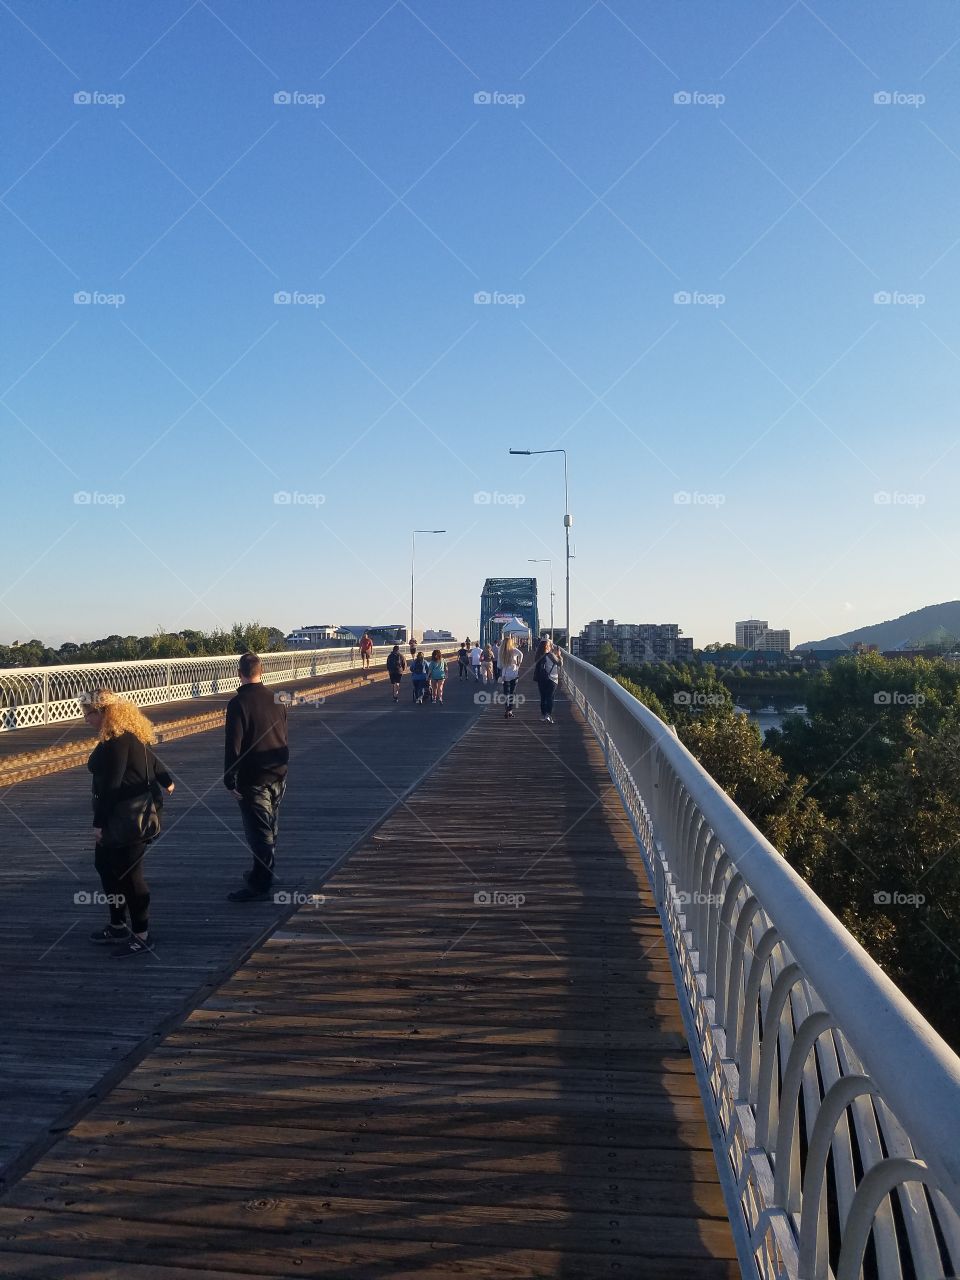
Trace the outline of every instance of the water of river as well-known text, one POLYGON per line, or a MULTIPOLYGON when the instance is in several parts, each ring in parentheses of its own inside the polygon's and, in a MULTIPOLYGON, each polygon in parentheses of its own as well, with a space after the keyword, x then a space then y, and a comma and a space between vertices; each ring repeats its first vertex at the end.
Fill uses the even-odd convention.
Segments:
POLYGON ((780 729, 787 714, 806 714, 806 706, 791 707, 781 712, 770 706, 759 711, 751 711, 736 705, 735 710, 739 713, 747 716, 759 726, 764 738, 771 729, 780 729))

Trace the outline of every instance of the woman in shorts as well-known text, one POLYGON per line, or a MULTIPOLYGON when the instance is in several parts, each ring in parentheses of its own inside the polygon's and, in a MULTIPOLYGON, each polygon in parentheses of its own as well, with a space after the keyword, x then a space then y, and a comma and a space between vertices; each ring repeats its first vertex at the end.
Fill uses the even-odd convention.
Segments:
POLYGON ((434 649, 429 666, 429 676, 432 701, 442 704, 443 700, 443 691, 446 675, 446 665, 440 649, 434 649))

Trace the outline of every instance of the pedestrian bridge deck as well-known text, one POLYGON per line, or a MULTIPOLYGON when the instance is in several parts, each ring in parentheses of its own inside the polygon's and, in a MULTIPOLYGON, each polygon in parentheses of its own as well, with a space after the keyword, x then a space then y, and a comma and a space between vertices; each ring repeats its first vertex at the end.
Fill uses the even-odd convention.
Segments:
MULTIPOLYGON (((429 734, 434 760, 454 733, 466 732, 430 774, 322 885, 325 902, 301 907, 41 1157, 0 1203, 0 1273, 22 1276, 170 1280, 247 1276, 428 1277, 727 1277, 741 1274, 662 932, 631 829, 594 740, 567 703, 558 704, 557 725, 542 725, 532 701, 507 725, 496 707, 476 714, 470 689, 453 680, 443 708, 402 705, 370 719, 382 746, 351 762, 341 782, 355 785, 357 772, 385 770, 429 734)), ((332 789, 304 759, 291 775, 289 798, 295 834, 311 819, 319 826, 332 789)), ((343 696, 353 706, 385 698, 383 688, 343 696)), ((219 749, 219 735, 201 735, 190 749, 219 749)), ((122 983, 143 982, 127 966, 123 961, 122 983)), ((194 957, 203 937, 192 937, 183 952, 194 957)), ((110 1001, 124 999, 111 973, 110 1001)), ((182 962, 168 945, 163 963, 182 962)))

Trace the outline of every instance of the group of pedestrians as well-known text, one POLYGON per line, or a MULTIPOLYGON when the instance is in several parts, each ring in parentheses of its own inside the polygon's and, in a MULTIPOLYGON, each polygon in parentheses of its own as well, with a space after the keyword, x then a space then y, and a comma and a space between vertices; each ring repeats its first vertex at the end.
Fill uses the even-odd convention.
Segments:
MULTIPOLYGON (((423 705, 427 702, 442 704, 444 687, 447 674, 447 664, 440 649, 434 649, 429 659, 424 656, 423 651, 417 648, 415 641, 411 638, 410 645, 411 658, 410 667, 414 704, 423 705)), ((394 704, 399 702, 402 677, 408 665, 400 649, 399 644, 395 644, 386 659, 386 663, 394 704)))
MULTIPOLYGON (((553 707, 562 669, 562 658, 560 652, 549 638, 544 638, 538 644, 534 658, 533 677, 540 695, 541 722, 553 724, 553 707)), ((525 654, 509 634, 502 642, 499 648, 498 660, 505 698, 505 719, 513 718, 517 684, 525 654)))
MULTIPOLYGON (((85 722, 98 739, 87 765, 92 776, 94 860, 109 910, 109 922, 90 936, 95 943, 115 944, 114 958, 141 955, 154 951, 149 929, 150 895, 143 866, 148 846, 159 832, 164 795, 174 792, 175 782, 151 749, 157 738, 152 724, 135 704, 100 686, 81 697, 85 722)), ((279 810, 285 792, 289 755, 286 706, 262 685, 262 661, 255 653, 244 653, 238 663, 239 689, 226 708, 223 784, 238 803, 245 837, 252 855, 252 866, 244 874, 242 886, 227 895, 231 902, 268 901, 273 882, 279 810)))
MULTIPOLYGON (((81 698, 84 721, 96 733, 97 743, 87 762, 92 778, 94 862, 109 910, 109 922, 90 936, 95 943, 115 944, 114 957, 143 955, 153 951, 149 927, 150 895, 144 872, 146 849, 159 832, 164 796, 174 793, 175 781, 154 753, 155 728, 135 704, 100 686, 81 698)), ((252 855, 252 866, 244 873, 242 886, 226 895, 232 903, 268 901, 273 883, 280 806, 284 797, 289 759, 286 704, 263 686, 261 657, 248 651, 238 660, 239 689, 226 708, 223 784, 238 803, 245 838, 252 855)), ((463 644, 457 656, 461 679, 469 678, 464 668, 468 665, 478 683, 502 678, 506 720, 513 717, 524 654, 510 635, 498 647, 463 644)), ((439 648, 428 659, 411 639, 411 674, 414 703, 442 703, 448 667, 439 648)), ((552 723, 553 704, 562 668, 561 656, 548 638, 539 643, 532 672, 540 692, 541 720, 552 723)), ((394 702, 399 702, 401 681, 408 664, 397 643, 386 660, 394 702)))
MULTIPOLYGON (((513 717, 517 698, 516 689, 525 653, 509 633, 499 645, 472 643, 469 637, 459 646, 457 660, 459 681, 472 681, 485 685, 502 681, 506 720, 513 717)), ((540 695, 541 721, 553 724, 553 705, 562 670, 562 660, 560 652, 549 638, 544 638, 538 644, 534 659, 533 676, 540 695)), ((399 674, 403 669, 399 646, 395 646, 394 653, 388 656, 387 663, 393 685, 394 701, 399 699, 399 674)), ((416 644, 411 640, 411 652, 416 644)), ((413 669, 416 680, 416 665, 413 669)))

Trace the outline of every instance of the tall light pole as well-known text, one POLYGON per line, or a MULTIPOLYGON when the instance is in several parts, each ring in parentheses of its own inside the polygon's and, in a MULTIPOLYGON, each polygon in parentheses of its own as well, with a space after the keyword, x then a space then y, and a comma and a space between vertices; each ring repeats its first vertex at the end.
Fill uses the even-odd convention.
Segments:
POLYGON ((447 530, 421 530, 412 531, 411 569, 410 616, 410 631, 408 637, 408 642, 414 635, 414 588, 415 580, 414 576, 415 568, 415 540, 418 533, 423 534, 444 534, 447 530))
POLYGON ((550 566, 550 630, 551 642, 555 641, 554 626, 554 594, 553 584, 552 559, 546 558, 537 559, 529 558, 528 563, 548 563, 550 566))
POLYGON ((510 449, 509 453, 513 455, 531 456, 555 453, 563 453, 564 467, 565 511, 564 518, 565 540, 565 557, 566 577, 565 586, 566 608, 566 632, 568 653, 572 648, 572 640, 570 626, 570 529, 573 523, 573 518, 569 511, 567 456, 565 448, 554 448, 541 450, 528 450, 510 449))

